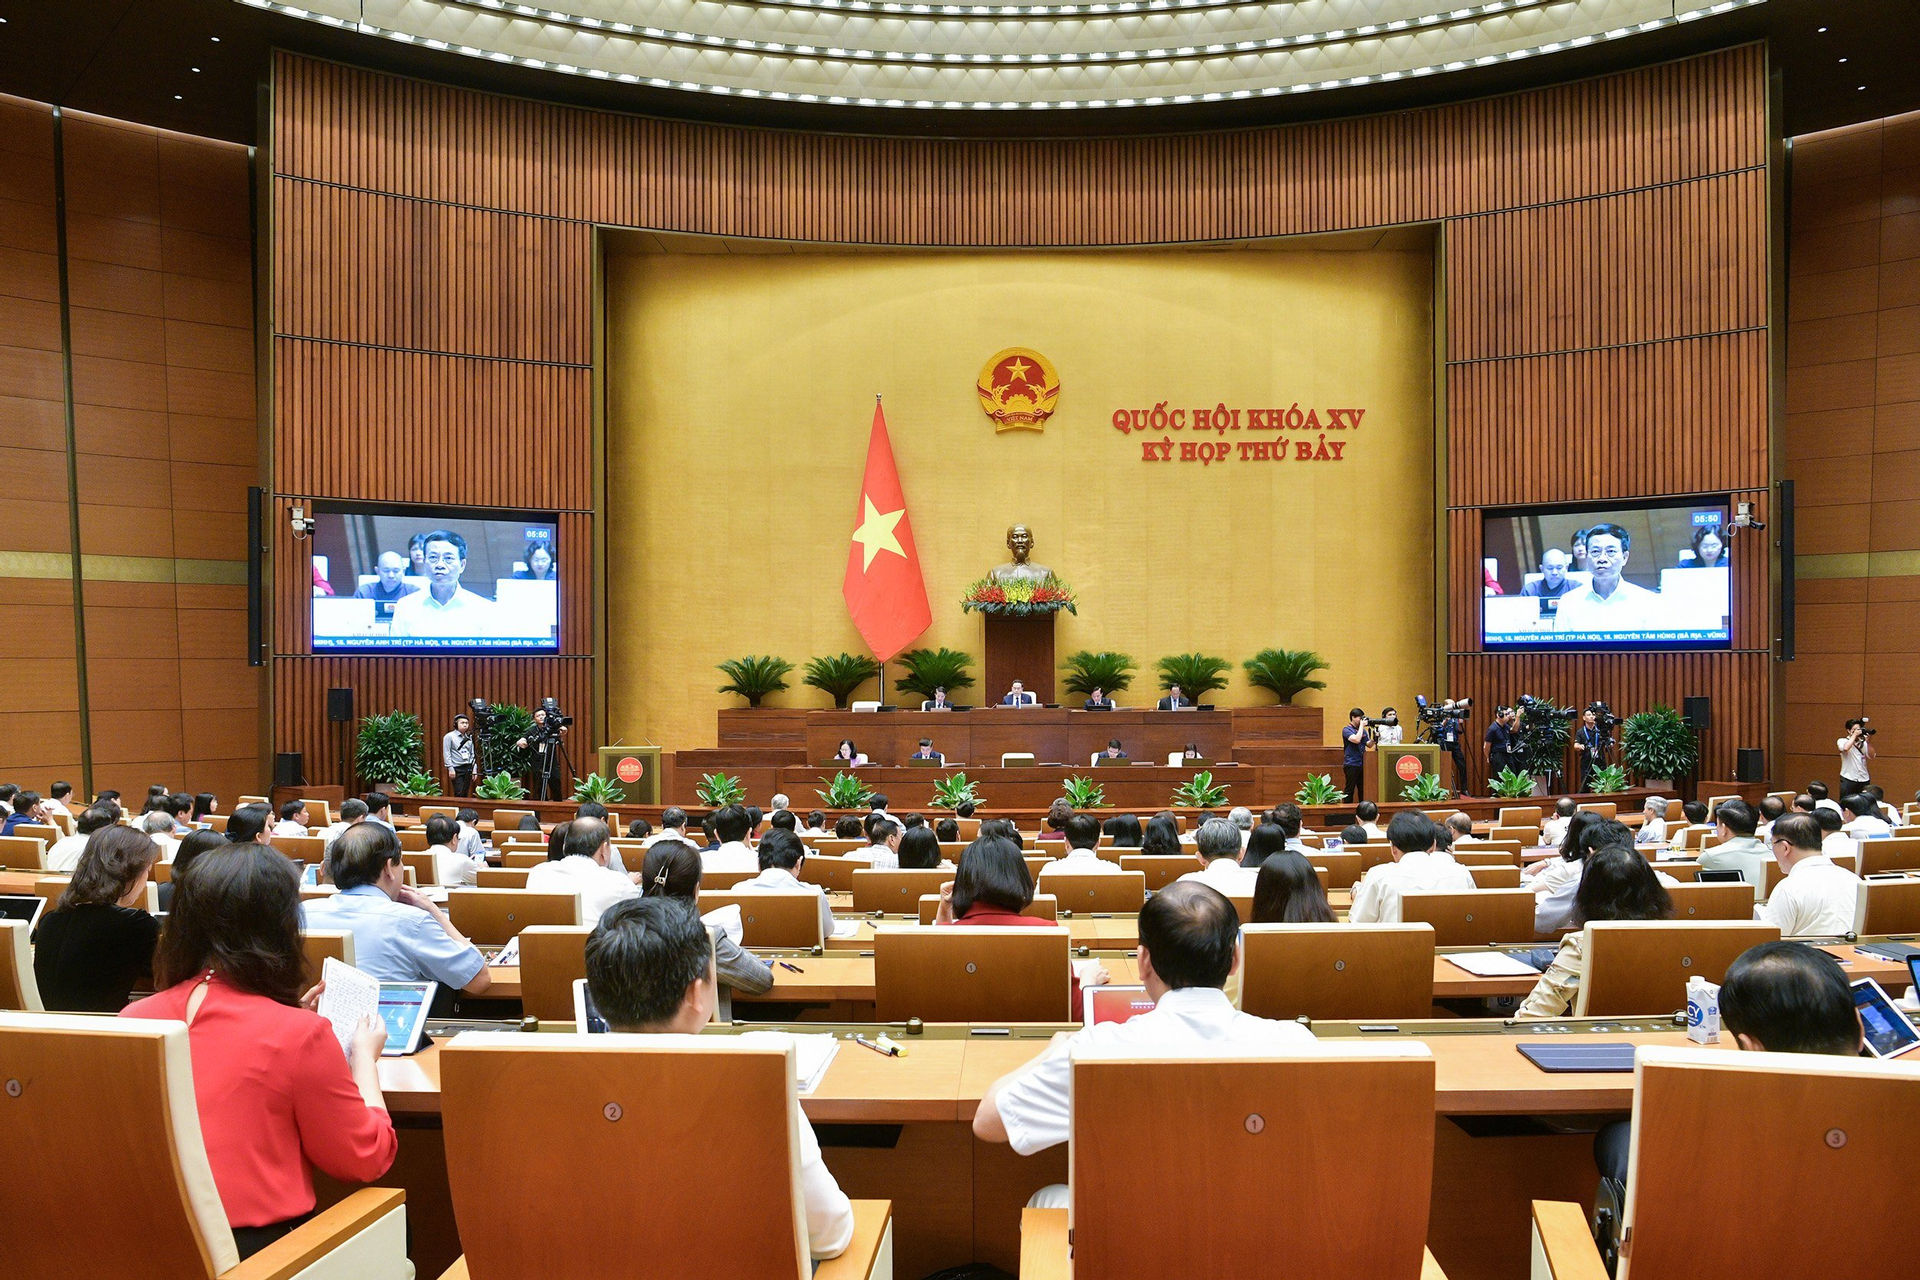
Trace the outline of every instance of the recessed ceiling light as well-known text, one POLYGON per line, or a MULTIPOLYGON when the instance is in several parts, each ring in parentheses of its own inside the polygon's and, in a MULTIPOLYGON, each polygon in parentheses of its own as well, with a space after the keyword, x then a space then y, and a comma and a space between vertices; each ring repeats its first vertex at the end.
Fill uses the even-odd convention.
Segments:
POLYGON ((183 96, 179 94, 173 95, 173 100, 178 101, 183 100, 183 96))
POLYGON ((220 37, 216 36, 210 37, 212 43, 220 43, 221 41, 220 37))
POLYGON ((1857 91, 1864 91, 1868 88, 1865 84, 1857 86, 1857 91))
POLYGON ((1845 64, 1850 60, 1846 57, 1842 57, 1837 60, 1841 64, 1845 64))
POLYGON ((1823 34, 1828 32, 1829 28, 1825 26, 1817 27, 1817 33, 1823 34))
POLYGON ((191 68, 191 71, 196 74, 201 73, 201 68, 196 66, 191 68))

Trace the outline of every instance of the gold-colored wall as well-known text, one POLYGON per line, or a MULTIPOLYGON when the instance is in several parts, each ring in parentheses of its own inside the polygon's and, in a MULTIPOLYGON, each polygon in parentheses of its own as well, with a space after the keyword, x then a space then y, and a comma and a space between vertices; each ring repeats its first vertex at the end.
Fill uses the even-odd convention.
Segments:
MULTIPOLYGON (((1246 684, 1238 662, 1264 646, 1312 647, 1329 658, 1328 688, 1301 703, 1409 707, 1435 671, 1432 255, 1424 239, 1400 232, 1373 249, 1265 246, 1160 252, 764 253, 610 251, 606 271, 608 735, 690 748, 714 743, 719 660, 749 653, 776 653, 800 665, 810 656, 861 648, 840 593, 874 393, 882 393, 935 619, 921 642, 983 655, 980 619, 957 607, 964 586, 1004 559, 1007 524, 1025 521, 1036 535, 1035 557, 1075 586, 1080 613, 1058 617, 1057 653, 1106 647, 1132 653, 1143 669, 1126 701, 1149 697, 1152 661, 1164 654, 1202 649, 1236 664, 1222 706, 1272 701, 1246 684), (1168 407, 1365 408, 1340 462, 1144 462, 1141 440, 1110 425, 1114 409, 1168 407), (994 433, 972 390, 986 357, 1010 345, 1034 348, 1053 361, 1064 391, 1043 433, 994 433)), ((794 674, 795 687, 769 705, 830 706, 794 674)), ((1242 432, 1206 439, 1316 441, 1316 432, 1242 432)))

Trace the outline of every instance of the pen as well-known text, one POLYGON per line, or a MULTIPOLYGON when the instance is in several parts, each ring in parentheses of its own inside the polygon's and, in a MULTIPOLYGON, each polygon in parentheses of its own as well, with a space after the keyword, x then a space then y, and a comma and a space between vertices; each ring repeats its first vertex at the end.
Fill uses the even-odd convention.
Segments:
POLYGON ((805 970, 800 967, 784 961, 775 961, 780 967, 792 972, 799 974, 804 974, 805 970))
POLYGON ((900 1055, 897 1048, 883 1046, 867 1039, 863 1036, 856 1033, 851 1037, 856 1043, 884 1056, 895 1057, 900 1055))

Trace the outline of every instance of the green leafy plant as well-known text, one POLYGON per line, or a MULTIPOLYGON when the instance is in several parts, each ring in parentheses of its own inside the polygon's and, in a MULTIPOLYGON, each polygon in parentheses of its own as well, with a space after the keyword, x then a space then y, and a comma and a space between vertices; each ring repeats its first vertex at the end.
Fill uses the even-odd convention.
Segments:
POLYGON ((1307 775, 1295 796, 1295 802, 1300 805, 1323 806, 1340 804, 1346 800, 1346 793, 1334 784, 1329 774, 1307 775))
POLYGON ((534 727, 533 715, 528 709, 512 704, 495 703, 491 706, 489 722, 481 734, 482 765, 514 777, 526 776, 532 769, 532 749, 520 749, 515 744, 526 736, 534 727))
POLYGON ((1135 661, 1130 655, 1115 652, 1082 650, 1069 655, 1061 666, 1066 673, 1062 686, 1065 692, 1085 697, 1097 688, 1110 695, 1129 688, 1134 678, 1135 661))
POLYGON ((833 698, 836 708, 844 709, 848 706, 852 695, 862 684, 879 676, 880 664, 871 655, 843 652, 838 654, 810 659, 806 665, 802 684, 822 690, 833 698))
POLYGON ((703 774, 695 790, 696 797, 702 805, 716 809, 744 802, 747 794, 740 778, 723 774, 703 774))
POLYGON ((398 783, 393 792, 398 795, 427 797, 441 795, 441 790, 438 780, 430 773, 417 769, 398 783))
POLYGON ((981 802, 977 783, 967 779, 964 771, 939 780, 934 785, 930 808, 953 810, 964 804, 971 804, 977 807, 981 802))
POLYGON ((1093 777, 1067 777, 1063 783, 1063 796, 1075 809, 1102 808, 1106 802, 1104 787, 1093 777))
POLYGON ((397 785, 421 769, 424 736, 420 718, 413 713, 396 710, 364 717, 358 730, 355 761, 358 774, 369 783, 397 785))
POLYGON ((1621 739, 1623 763, 1629 771, 1643 780, 1657 778, 1672 780, 1692 775, 1698 763, 1698 743, 1694 730, 1679 713, 1669 706, 1657 705, 1651 709, 1625 717, 1621 739))
POLYGON ((1532 774, 1516 769, 1508 768, 1489 779, 1489 789, 1494 797, 1504 799, 1519 799, 1533 796, 1534 780, 1532 774))
POLYGON ((1171 803, 1176 806, 1203 809, 1216 808, 1225 803, 1228 788, 1226 784, 1215 785, 1211 771, 1199 771, 1188 781, 1175 788, 1171 797, 1171 803))
POLYGON ((756 655, 726 660, 716 665, 729 682, 718 687, 717 692, 737 695, 746 699, 749 707, 759 707, 765 696, 786 690, 789 686, 785 677, 793 671, 793 664, 779 657, 756 655))
POLYGON ((1624 769, 1618 765, 1608 765, 1593 771, 1588 778, 1588 790, 1595 794, 1612 794, 1626 791, 1630 785, 1624 769))
POLYGON ((1315 673, 1328 668, 1326 659, 1314 651, 1272 648, 1261 651, 1243 663, 1250 685, 1274 692, 1282 705, 1290 704, 1296 695, 1308 689, 1320 690, 1326 687, 1325 682, 1314 677, 1315 673))
POLYGON ((475 788, 475 797, 490 800, 516 800, 525 798, 528 792, 518 779, 508 772, 502 771, 486 777, 475 788))
POLYGON ((595 772, 579 778, 576 782, 572 798, 577 802, 594 802, 606 805, 616 804, 625 800, 625 792, 617 781, 595 772))
POLYGON ((1526 773, 1536 776, 1555 772, 1563 768, 1572 733, 1573 709, 1558 706, 1547 699, 1535 698, 1530 704, 1524 696, 1520 701, 1521 712, 1513 748, 1515 767, 1526 773))
POLYGON ((1164 691, 1177 684, 1186 696, 1197 700, 1205 693, 1226 688, 1231 665, 1225 658, 1195 653, 1172 655, 1159 659, 1156 665, 1159 687, 1164 691))
POLYGON ((900 654, 898 659, 905 667, 905 674, 894 682, 896 691, 915 694, 924 699, 930 698, 935 688, 945 688, 950 695, 955 690, 972 686, 975 682, 967 670, 973 663, 972 655, 945 647, 938 649, 913 649, 900 654))
POLYGON ((815 792, 829 809, 850 809, 864 807, 870 803, 873 793, 856 775, 838 771, 831 780, 821 779, 825 786, 815 792))
POLYGON ((1414 803, 1429 803, 1445 801, 1451 798, 1451 792, 1442 784, 1438 775, 1433 773, 1424 773, 1403 788, 1400 795, 1402 801, 1414 803))

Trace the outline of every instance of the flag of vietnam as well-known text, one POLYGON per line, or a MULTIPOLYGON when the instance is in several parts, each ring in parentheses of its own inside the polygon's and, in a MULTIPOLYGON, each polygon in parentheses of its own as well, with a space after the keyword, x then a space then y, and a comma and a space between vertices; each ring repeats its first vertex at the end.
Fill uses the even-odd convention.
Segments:
POLYGON ((931 613, 922 573, 882 407, 876 402, 863 479, 855 510, 855 521, 842 591, 855 626, 878 661, 890 661, 931 625, 931 613))

